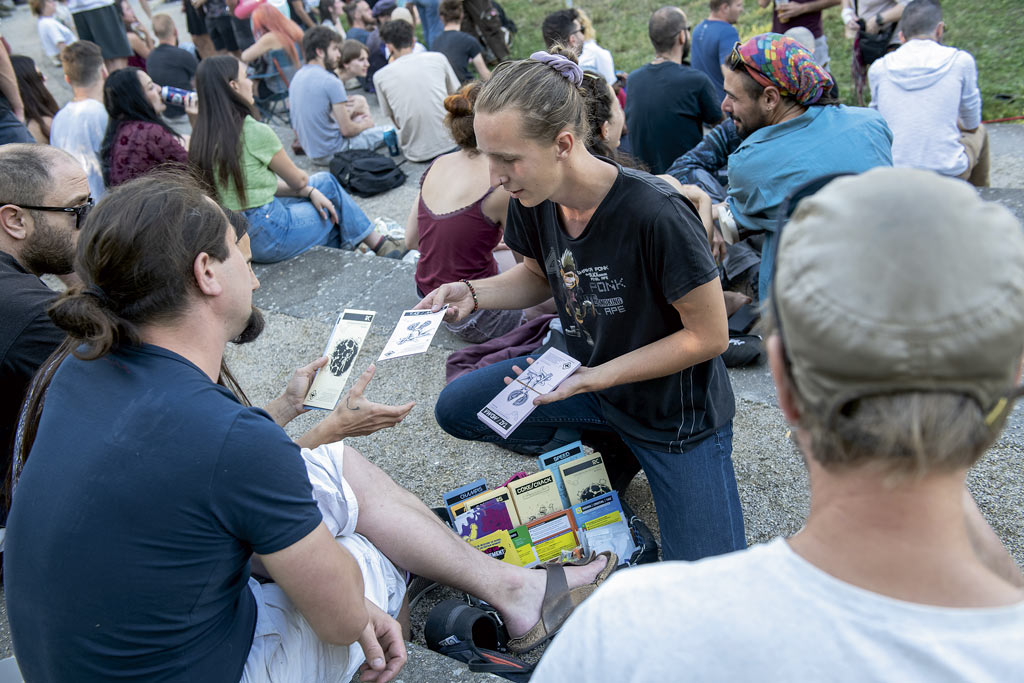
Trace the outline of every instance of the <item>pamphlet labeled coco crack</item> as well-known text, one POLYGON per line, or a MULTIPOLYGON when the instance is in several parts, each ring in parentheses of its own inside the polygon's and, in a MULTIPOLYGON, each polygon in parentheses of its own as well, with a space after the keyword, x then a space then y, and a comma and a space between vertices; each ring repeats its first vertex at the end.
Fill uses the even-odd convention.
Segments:
POLYGON ((328 363, 317 372, 304 400, 304 407, 328 410, 334 409, 342 393, 357 356, 374 318, 375 311, 346 309, 339 315, 323 355, 328 356, 328 363))
POLYGON ((407 310, 403 312, 397 325, 377 360, 385 360, 417 354, 427 351, 434 336, 441 323, 448 306, 446 303, 438 312, 432 312, 428 309, 418 310, 407 310))
POLYGON ((551 348, 530 365, 481 410, 477 414, 477 418, 505 439, 534 411, 533 400, 538 396, 553 391, 563 381, 580 367, 580 362, 555 348, 551 348))

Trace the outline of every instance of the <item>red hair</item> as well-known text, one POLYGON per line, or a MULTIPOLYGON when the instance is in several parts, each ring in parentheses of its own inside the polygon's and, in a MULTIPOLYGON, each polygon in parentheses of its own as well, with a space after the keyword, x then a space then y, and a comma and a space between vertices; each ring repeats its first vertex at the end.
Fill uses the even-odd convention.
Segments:
POLYGON ((302 29, 294 22, 285 16, 276 8, 268 3, 263 3, 258 6, 252 14, 252 23, 254 31, 262 35, 268 32, 273 33, 278 39, 285 51, 291 59, 293 64, 298 66, 300 62, 295 46, 296 42, 301 42, 303 35, 302 29))

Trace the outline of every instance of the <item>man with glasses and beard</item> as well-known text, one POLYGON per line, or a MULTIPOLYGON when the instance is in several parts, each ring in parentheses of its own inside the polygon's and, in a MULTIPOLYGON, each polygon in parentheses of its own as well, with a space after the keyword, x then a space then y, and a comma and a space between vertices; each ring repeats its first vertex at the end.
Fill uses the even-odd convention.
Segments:
POLYGON ((8 472, 20 405, 33 375, 65 338, 65 333, 53 324, 45 311, 57 295, 38 278, 43 274, 66 275, 72 272, 75 244, 81 222, 92 205, 86 173, 75 158, 59 148, 32 144, 9 144, 0 147, 0 292, 0 321, 0 387, 0 448, 2 472, 8 472))
POLYGON ((690 39, 686 14, 677 7, 667 6, 654 11, 649 22, 649 37, 656 53, 654 59, 631 73, 627 81, 628 93, 625 110, 626 123, 634 155, 645 164, 653 174, 663 174, 674 160, 698 144, 703 136, 703 124, 714 125, 723 119, 720 103, 716 98, 713 84, 705 74, 689 65, 690 39))

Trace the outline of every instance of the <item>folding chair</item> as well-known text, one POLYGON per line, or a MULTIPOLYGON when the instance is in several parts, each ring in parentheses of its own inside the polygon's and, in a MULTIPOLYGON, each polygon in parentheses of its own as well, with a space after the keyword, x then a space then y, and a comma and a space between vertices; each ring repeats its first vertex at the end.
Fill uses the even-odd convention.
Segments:
POLYGON ((285 125, 291 125, 288 101, 288 90, 291 79, 302 64, 293 64, 288 53, 281 49, 269 51, 264 62, 266 70, 261 73, 256 73, 249 76, 254 83, 253 95, 255 104, 265 123, 270 123, 277 119, 285 125))

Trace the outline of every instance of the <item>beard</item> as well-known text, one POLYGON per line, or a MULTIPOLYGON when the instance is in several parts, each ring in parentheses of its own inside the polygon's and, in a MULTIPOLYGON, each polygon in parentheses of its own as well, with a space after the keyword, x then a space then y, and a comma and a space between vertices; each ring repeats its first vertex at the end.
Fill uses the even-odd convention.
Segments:
POLYGON ((742 121, 737 120, 734 116, 730 115, 736 125, 737 133, 741 139, 745 139, 754 132, 768 125, 766 117, 762 115, 744 117, 742 121))
POLYGON ((260 336, 264 329, 265 325, 265 321, 261 311, 253 306, 246 326, 231 342, 237 344, 246 344, 254 341, 260 336))
POLYGON ((19 262, 30 272, 37 275, 47 274, 62 275, 73 272, 75 249, 74 232, 53 227, 45 219, 35 221, 34 230, 25 243, 18 258, 19 262))
POLYGON ((325 56, 324 64, 326 71, 333 72, 337 70, 340 64, 340 58, 336 60, 331 60, 325 56))
POLYGON ((688 38, 683 46, 683 49, 681 61, 685 63, 690 55, 690 41, 688 38))

